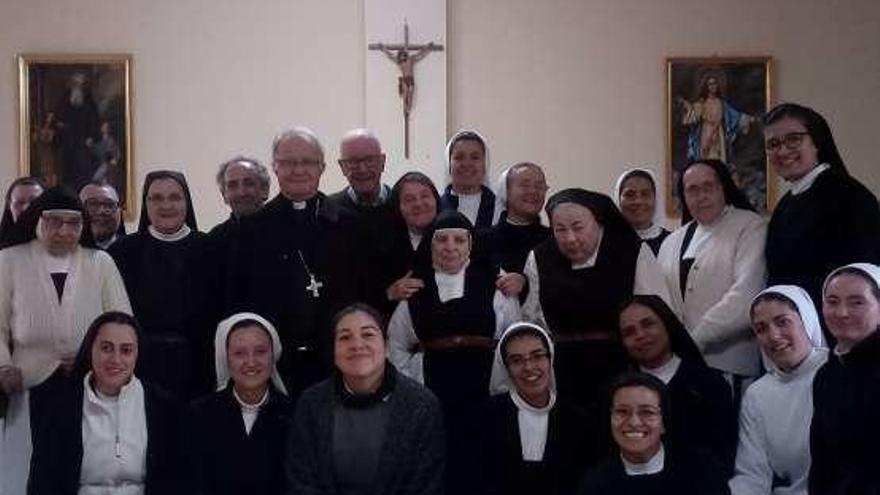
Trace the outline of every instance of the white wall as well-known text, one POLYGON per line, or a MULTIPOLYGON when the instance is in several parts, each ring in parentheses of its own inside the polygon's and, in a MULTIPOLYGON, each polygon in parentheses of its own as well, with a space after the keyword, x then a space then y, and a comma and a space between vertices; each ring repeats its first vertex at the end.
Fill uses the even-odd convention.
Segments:
MULTIPOLYGON (((776 60, 776 99, 798 101, 813 106, 829 119, 849 169, 876 193, 880 191, 880 171, 872 144, 880 142, 880 97, 880 3, 873 0, 739 0, 448 0, 448 130, 474 125, 490 139, 494 168, 527 158, 546 165, 552 185, 580 185, 607 191, 624 163, 661 164, 665 156, 664 103, 664 58, 668 56, 727 55, 770 55, 776 60)), ((330 193, 344 185, 335 163, 337 139, 349 128, 364 124, 364 51, 361 1, 355 0, 261 0, 252 2, 221 0, 0 0, 0 87, 0 184, 6 184, 17 172, 15 53, 24 52, 97 51, 134 53, 135 149, 137 183, 150 168, 183 166, 191 182, 202 227, 209 227, 226 214, 212 179, 217 164, 234 153, 250 153, 266 161, 272 134, 286 126, 305 123, 321 135, 328 149, 328 171, 322 188, 330 193)))

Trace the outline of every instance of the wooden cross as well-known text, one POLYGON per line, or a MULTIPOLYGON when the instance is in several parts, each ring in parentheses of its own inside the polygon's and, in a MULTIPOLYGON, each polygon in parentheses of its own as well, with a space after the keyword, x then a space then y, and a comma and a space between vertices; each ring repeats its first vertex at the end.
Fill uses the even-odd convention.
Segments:
POLYGON ((398 92, 403 101, 405 157, 410 158, 409 135, 409 118, 413 104, 415 88, 414 65, 432 51, 442 51, 444 46, 431 42, 426 44, 416 45, 409 44, 409 35, 408 24, 404 22, 404 40, 402 44, 372 43, 368 45, 368 50, 379 50, 398 66, 401 74, 398 78, 398 92))

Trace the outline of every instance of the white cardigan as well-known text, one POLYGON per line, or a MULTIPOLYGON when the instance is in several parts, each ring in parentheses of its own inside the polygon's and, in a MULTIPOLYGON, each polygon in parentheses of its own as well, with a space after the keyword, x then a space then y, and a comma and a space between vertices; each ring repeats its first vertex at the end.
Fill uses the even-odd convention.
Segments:
POLYGON ((95 318, 105 311, 116 310, 131 314, 131 307, 123 282, 112 258, 105 252, 78 246, 73 253, 60 304, 50 275, 43 259, 47 254, 39 240, 0 250, 0 366, 11 365, 21 368, 25 388, 30 388, 41 383, 51 375, 60 363, 61 359, 75 355, 88 327, 95 318))
POLYGON ((687 278, 684 299, 679 284, 680 252, 688 224, 679 228, 665 239, 658 254, 658 260, 665 277, 674 311, 679 315, 710 366, 722 371, 747 376, 758 376, 760 372, 760 355, 751 331, 748 311, 752 299, 766 284, 766 270, 764 252, 766 236, 766 222, 754 212, 729 207, 715 224, 706 228, 710 234, 695 259, 687 278))

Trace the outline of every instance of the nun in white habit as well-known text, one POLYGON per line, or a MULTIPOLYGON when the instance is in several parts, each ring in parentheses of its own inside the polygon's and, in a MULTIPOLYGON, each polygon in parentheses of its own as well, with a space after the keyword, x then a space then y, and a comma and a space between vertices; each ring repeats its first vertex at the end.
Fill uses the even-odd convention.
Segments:
POLYGON ((446 149, 447 169, 447 185, 441 197, 440 211, 454 210, 464 214, 476 229, 485 229, 497 223, 501 211, 497 208, 495 195, 489 187, 489 159, 487 142, 480 134, 472 130, 460 130, 449 139, 446 149))
POLYGON ((285 489, 284 466, 288 426, 291 421, 292 405, 276 366, 282 352, 281 342, 273 325, 259 314, 243 312, 231 316, 219 324, 215 337, 216 392, 193 402, 189 412, 189 493, 231 494, 240 493, 283 494, 285 489))
POLYGON ((665 209, 663 194, 657 194, 657 181, 653 172, 646 168, 630 168, 620 175, 616 182, 612 197, 623 215, 639 236, 651 249, 656 256, 663 241, 671 232, 665 228, 665 209))
POLYGON ((599 444, 597 431, 590 429, 593 424, 584 412, 557 396, 553 366, 554 347, 548 332, 540 326, 525 322, 515 322, 504 331, 495 350, 490 391, 493 395, 481 411, 478 484, 480 493, 528 494, 541 493, 552 495, 572 493, 586 468, 598 461, 604 453, 596 449, 599 444))
POLYGON ((776 285, 763 290, 751 301, 750 312, 752 327, 760 346, 763 359, 769 371, 746 390, 740 415, 739 441, 735 465, 735 473, 729 484, 732 495, 806 495, 810 462, 810 422, 813 411, 813 379, 817 371, 826 361, 828 353, 815 307, 807 292, 800 287, 788 285, 776 285))

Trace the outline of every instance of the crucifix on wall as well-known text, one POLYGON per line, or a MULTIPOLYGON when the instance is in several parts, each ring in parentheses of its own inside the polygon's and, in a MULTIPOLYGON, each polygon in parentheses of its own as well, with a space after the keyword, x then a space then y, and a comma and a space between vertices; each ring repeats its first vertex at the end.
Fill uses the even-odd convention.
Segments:
POLYGON ((415 88, 414 65, 433 51, 443 51, 443 46, 432 42, 414 45, 409 44, 409 34, 408 25, 404 22, 404 40, 402 44, 372 43, 368 45, 368 50, 378 50, 385 54, 389 59, 397 65, 400 72, 398 79, 398 92, 403 104, 404 124, 404 153, 406 158, 410 158, 409 121, 414 99, 415 88))

